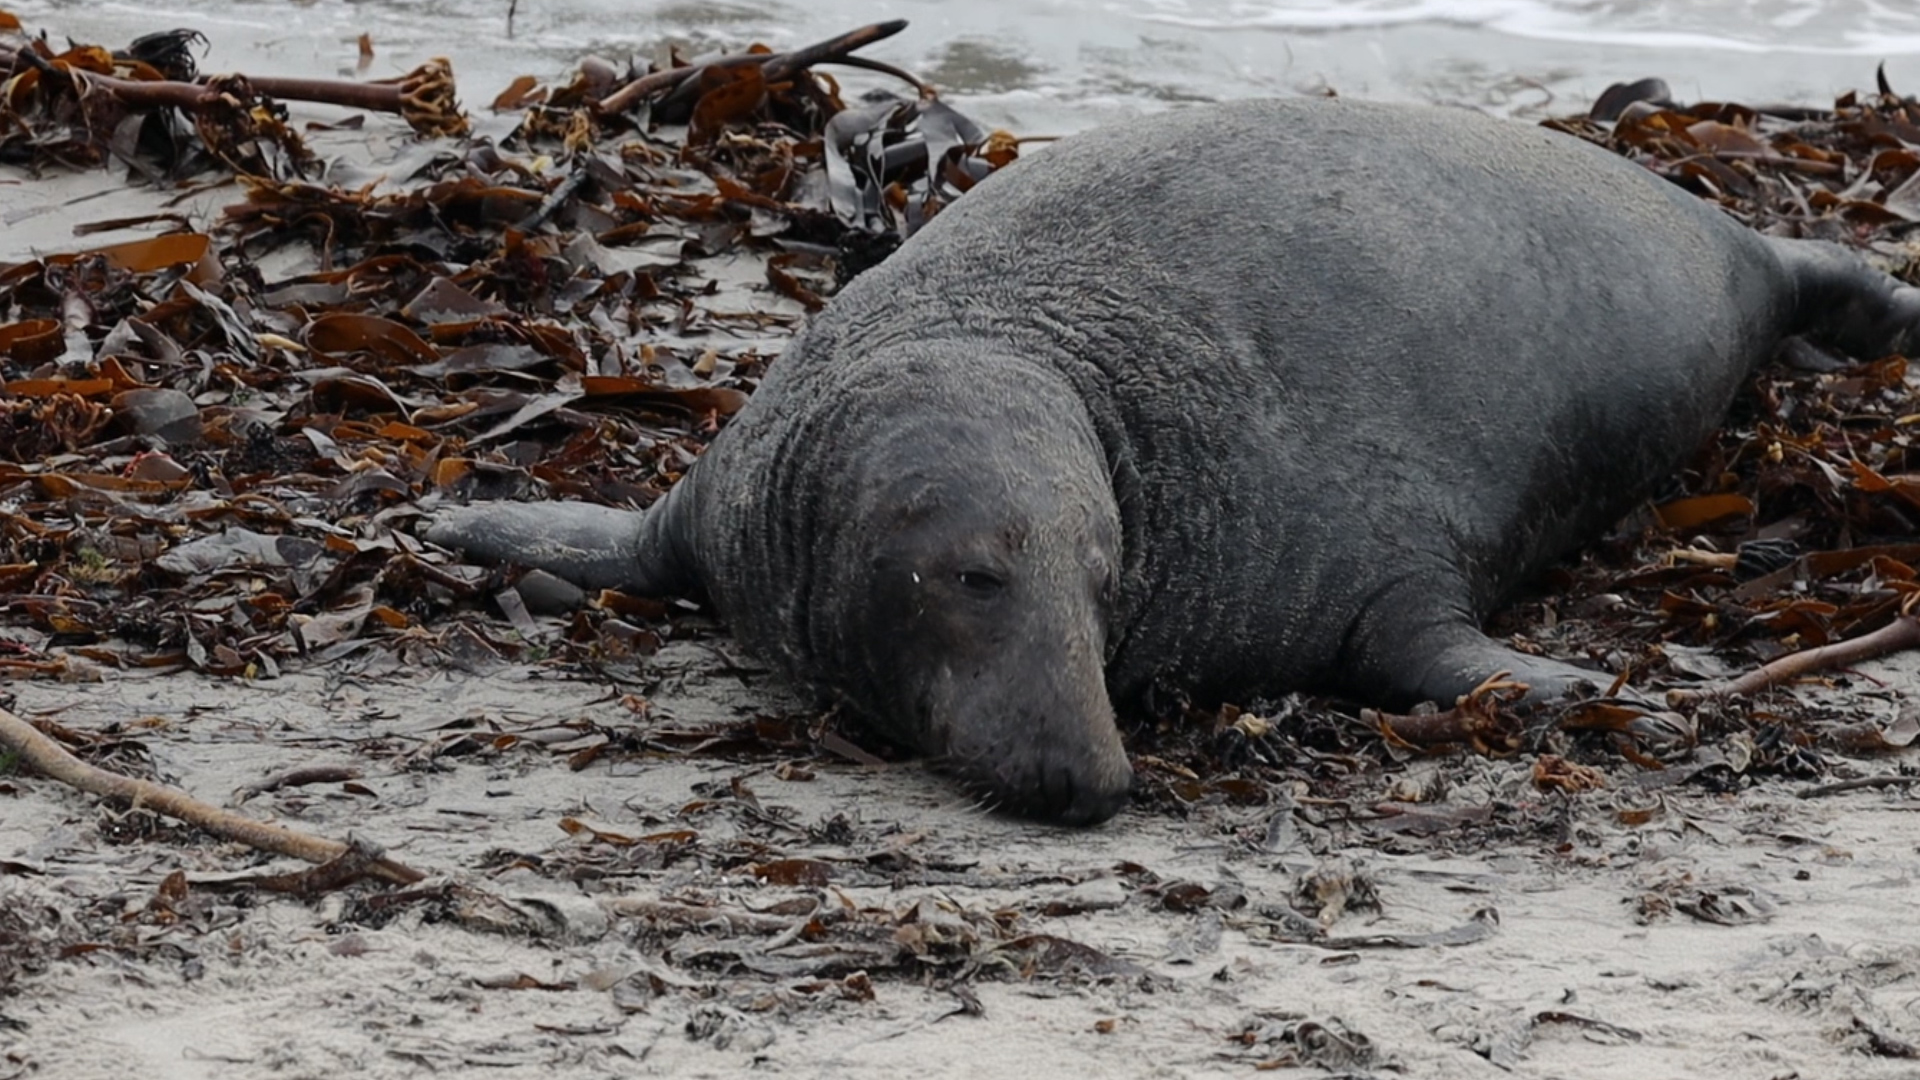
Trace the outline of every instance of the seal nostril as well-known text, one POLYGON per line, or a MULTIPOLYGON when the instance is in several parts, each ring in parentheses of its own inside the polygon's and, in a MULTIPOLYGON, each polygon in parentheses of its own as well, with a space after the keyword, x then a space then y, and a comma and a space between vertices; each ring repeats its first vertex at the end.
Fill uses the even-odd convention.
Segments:
POLYGON ((1024 767, 1001 772, 974 762, 974 767, 959 769, 959 778, 987 809, 1069 826, 1093 826, 1110 819, 1127 806, 1138 779, 1122 758, 1122 767, 1114 769, 1111 762, 1087 761, 1078 764, 1060 759, 1032 761, 1024 767))
POLYGON ((1041 777, 1043 812, 1049 817, 1067 819, 1076 803, 1076 787, 1073 769, 1069 764, 1062 762, 1049 767, 1043 764, 1041 777))
POLYGON ((1099 824, 1118 814, 1129 802, 1137 779, 1130 769, 1116 777, 1103 776, 1097 773, 1078 774, 1069 766, 1060 771, 1062 801, 1049 808, 1048 815, 1064 824, 1085 826, 1099 824))

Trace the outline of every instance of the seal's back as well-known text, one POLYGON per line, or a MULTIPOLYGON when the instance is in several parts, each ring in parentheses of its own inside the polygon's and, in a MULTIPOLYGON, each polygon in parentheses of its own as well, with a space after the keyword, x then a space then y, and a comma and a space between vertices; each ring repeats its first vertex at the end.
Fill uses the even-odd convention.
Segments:
POLYGON ((1235 693, 1371 680, 1348 648, 1375 605, 1397 603, 1480 618, 1538 566, 1615 519, 1708 435, 1740 382, 1782 335, 1790 285, 1765 242, 1640 167, 1561 133, 1463 111, 1301 98, 1179 110, 1066 139, 989 178, 834 301, 768 380, 818 381, 809 394, 824 398, 914 336, 998 341, 1069 374, 1098 419, 1124 513, 1128 569, 1113 683, 1130 694, 1158 681, 1235 693))

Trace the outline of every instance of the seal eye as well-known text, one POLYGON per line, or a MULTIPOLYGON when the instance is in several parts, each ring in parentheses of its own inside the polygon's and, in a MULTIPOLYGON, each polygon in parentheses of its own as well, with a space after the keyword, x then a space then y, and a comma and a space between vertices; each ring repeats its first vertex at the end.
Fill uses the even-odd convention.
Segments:
POLYGON ((978 597, 986 598, 994 596, 1001 592, 1006 586, 1005 580, 990 571, 971 569, 958 572, 955 578, 964 590, 978 597))

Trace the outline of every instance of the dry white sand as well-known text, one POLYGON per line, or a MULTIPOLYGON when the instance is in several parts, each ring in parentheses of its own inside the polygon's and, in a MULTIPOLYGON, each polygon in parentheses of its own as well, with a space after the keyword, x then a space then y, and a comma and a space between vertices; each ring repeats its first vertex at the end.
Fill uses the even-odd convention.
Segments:
MULTIPOLYGON (((1777 780, 1730 797, 1645 783, 1623 763, 1603 791, 1570 797, 1533 790, 1527 761, 1454 760, 1411 767, 1449 781, 1435 816, 1493 807, 1508 830, 1392 836, 1321 812, 1228 807, 1198 808, 1185 818, 1134 810, 1093 831, 1061 830, 974 813, 945 783, 914 768, 814 765, 806 781, 707 757, 603 760, 576 772, 542 732, 583 719, 616 730, 706 723, 789 702, 716 669, 712 652, 692 643, 668 648, 647 719, 608 700, 608 688, 516 667, 481 676, 377 664, 249 684, 115 674, 99 685, 17 684, 18 708, 87 732, 131 725, 164 777, 211 801, 291 766, 359 764, 358 795, 337 782, 256 797, 245 809, 318 834, 372 839, 406 862, 532 905, 549 932, 490 933, 429 918, 422 904, 377 927, 348 920, 348 900, 195 894, 191 915, 170 926, 140 915, 170 871, 215 879, 264 861, 189 833, 110 844, 114 816, 91 799, 38 778, 13 777, 0 788, 0 904, 113 947, 57 959, 0 1006, 0 1077, 286 1077, 537 1076, 1165 1076, 1241 1075, 1315 1046, 1332 1073, 1426 1077, 1915 1077, 1920 1062, 1885 1055, 1920 1037, 1920 805, 1895 787, 1803 801, 1777 780), (610 897, 698 897, 761 911, 795 897, 955 919, 1020 910, 1020 928, 1092 946, 1141 972, 1107 979, 985 970, 968 983, 978 1004, 894 970, 874 972, 869 1000, 834 976, 753 974, 738 957, 796 955, 794 942, 712 928, 656 933, 640 918, 607 914, 610 897), (593 843, 562 831, 564 817, 629 837, 691 828, 710 846, 741 839, 772 818, 780 854, 834 861, 852 884, 780 886, 701 869, 701 859, 574 883, 562 870, 593 843), (1344 858, 1375 883, 1381 908, 1348 912, 1331 926, 1335 936, 1418 935, 1498 921, 1473 944, 1408 948, 1277 944, 1298 881, 1344 858), (1167 911, 1127 863, 1169 879, 1244 891, 1248 903, 1230 910, 1167 911), (973 880, 931 885, 859 871, 888 850, 923 868, 969 868, 973 880), (526 735, 503 749, 483 739, 437 755, 475 729, 526 735), (1686 908, 1756 916, 1741 926, 1702 921, 1686 908), (728 780, 744 776, 758 810, 727 797, 728 780), (1037 911, 1058 896, 1090 910, 1048 917, 1037 911), (1344 1031, 1359 1055, 1343 1064, 1330 1033, 1344 1031), (1621 808, 1654 810, 1637 828, 1620 824, 1621 808)), ((1911 688, 1914 663, 1872 672, 1911 688)))

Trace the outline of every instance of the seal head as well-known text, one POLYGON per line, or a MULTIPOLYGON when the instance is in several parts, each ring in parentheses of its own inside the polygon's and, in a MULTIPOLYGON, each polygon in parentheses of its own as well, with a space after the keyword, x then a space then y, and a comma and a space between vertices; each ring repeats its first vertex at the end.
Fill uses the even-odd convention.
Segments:
MULTIPOLYGON (((936 363, 890 384, 914 399, 913 407, 874 406, 868 413, 888 418, 869 429, 846 481, 850 527, 823 538, 835 553, 818 596, 829 614, 816 668, 834 672, 834 691, 858 707, 884 735, 931 755, 992 807, 1077 825, 1105 820, 1124 805, 1133 779, 1104 679, 1110 618, 1117 592, 1121 528, 1102 453, 1076 397, 1051 373, 1010 360, 976 356, 963 365, 936 363)), ((889 365, 921 366, 889 356, 889 365)))

